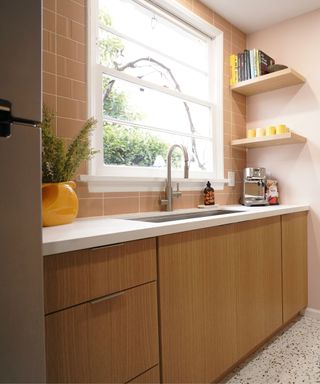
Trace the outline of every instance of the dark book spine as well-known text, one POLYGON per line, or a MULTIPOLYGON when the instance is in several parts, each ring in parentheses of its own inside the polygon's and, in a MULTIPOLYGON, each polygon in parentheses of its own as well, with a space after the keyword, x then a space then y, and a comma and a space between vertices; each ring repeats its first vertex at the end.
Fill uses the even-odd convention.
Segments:
POLYGON ((245 78, 247 81, 250 77, 249 76, 249 63, 248 59, 247 50, 245 50, 244 53, 245 69, 245 78))
POLYGON ((244 57, 244 53, 242 53, 244 52, 240 53, 240 67, 241 77, 241 81, 244 81, 245 79, 245 66, 244 57))
POLYGON ((259 50, 259 60, 260 70, 260 74, 263 75, 268 73, 267 67, 270 65, 271 65, 275 64, 275 60, 266 54, 262 51, 259 50))
POLYGON ((241 65, 241 53, 238 53, 237 56, 237 60, 238 76, 238 80, 239 82, 242 81, 241 65))
POLYGON ((250 54, 249 50, 245 50, 245 53, 247 65, 247 79, 251 79, 252 78, 251 73, 251 67, 250 54))

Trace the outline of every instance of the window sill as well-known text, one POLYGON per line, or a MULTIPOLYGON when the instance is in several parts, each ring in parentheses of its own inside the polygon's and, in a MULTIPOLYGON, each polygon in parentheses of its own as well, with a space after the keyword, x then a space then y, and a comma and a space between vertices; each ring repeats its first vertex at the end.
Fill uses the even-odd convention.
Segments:
MULTIPOLYGON (((106 192, 135 192, 160 191, 165 189, 166 178, 158 178, 114 177, 103 176, 81 175, 80 174, 79 181, 88 183, 89 192, 97 193, 106 192)), ((175 187, 178 182, 181 191, 197 191, 202 190, 205 186, 207 179, 194 179, 172 178, 172 186, 175 187)), ((218 179, 216 180, 210 180, 216 190, 223 190, 225 184, 229 183, 230 179, 218 179)))

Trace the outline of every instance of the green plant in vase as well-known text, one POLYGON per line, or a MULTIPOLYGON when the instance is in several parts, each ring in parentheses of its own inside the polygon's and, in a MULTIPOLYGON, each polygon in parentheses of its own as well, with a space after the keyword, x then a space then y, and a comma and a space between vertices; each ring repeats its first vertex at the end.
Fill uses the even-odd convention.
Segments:
POLYGON ((72 223, 78 212, 78 199, 74 190, 76 186, 72 179, 81 162, 92 158, 97 151, 90 147, 90 137, 95 127, 96 122, 93 118, 89 118, 84 124, 79 133, 68 146, 62 138, 56 136, 53 131, 53 122, 56 115, 47 106, 43 106, 43 119, 40 125, 42 133, 42 211, 43 225, 48 226, 72 223))

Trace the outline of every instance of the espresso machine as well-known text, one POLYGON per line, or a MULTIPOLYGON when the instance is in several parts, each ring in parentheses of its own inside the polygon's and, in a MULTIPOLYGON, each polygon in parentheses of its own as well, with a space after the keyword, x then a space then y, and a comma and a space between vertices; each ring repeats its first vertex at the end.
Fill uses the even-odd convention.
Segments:
POLYGON ((243 189, 241 199, 241 204, 247 206, 259 206, 268 205, 268 201, 267 201, 265 196, 266 184, 266 172, 265 168, 245 168, 243 171, 243 189))

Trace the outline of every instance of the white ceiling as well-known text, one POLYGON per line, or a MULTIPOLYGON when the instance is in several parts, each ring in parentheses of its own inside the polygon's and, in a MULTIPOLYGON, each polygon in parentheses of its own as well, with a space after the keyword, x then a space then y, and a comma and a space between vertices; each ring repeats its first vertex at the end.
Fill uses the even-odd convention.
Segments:
POLYGON ((222 16, 241 30, 246 33, 251 33, 265 28, 280 22, 320 8, 320 0, 202 0, 200 1, 222 16))

